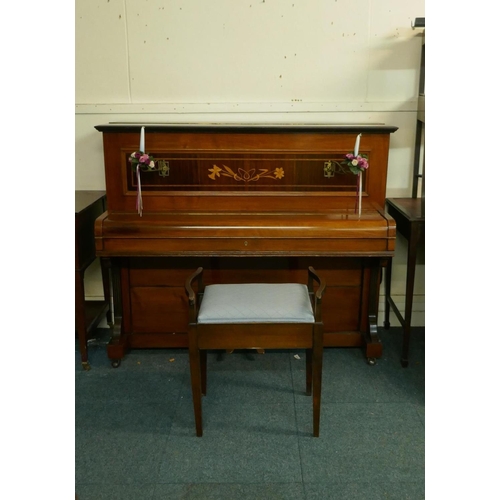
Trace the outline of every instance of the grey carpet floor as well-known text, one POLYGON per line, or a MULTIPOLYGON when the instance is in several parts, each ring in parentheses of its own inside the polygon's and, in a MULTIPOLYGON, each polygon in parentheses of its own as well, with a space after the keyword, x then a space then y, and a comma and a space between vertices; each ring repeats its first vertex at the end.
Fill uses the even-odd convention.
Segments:
POLYGON ((268 351, 262 355, 249 351, 237 351, 231 354, 210 351, 208 359, 208 393, 203 402, 204 437, 195 436, 187 349, 135 350, 127 354, 118 368, 112 368, 104 347, 108 330, 99 330, 89 349, 90 371, 83 371, 77 346, 75 352, 76 415, 75 426, 75 487, 79 500, 233 499, 237 500, 410 499, 424 499, 425 416, 425 329, 416 329, 412 337, 409 368, 402 368, 399 362, 402 328, 379 331, 385 350, 375 366, 369 366, 359 348, 326 348, 324 354, 323 382, 320 437, 312 438, 312 401, 305 393, 305 357, 302 351, 268 351))

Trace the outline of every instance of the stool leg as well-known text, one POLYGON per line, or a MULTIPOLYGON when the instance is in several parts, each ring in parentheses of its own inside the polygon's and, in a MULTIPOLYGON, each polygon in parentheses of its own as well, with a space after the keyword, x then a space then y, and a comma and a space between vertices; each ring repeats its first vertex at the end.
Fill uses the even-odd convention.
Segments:
POLYGON ((306 395, 310 396, 311 395, 312 385, 312 349, 306 349, 306 395))
POLYGON ((203 349, 200 353, 201 373, 201 389, 202 395, 206 395, 207 391, 207 351, 203 349))
POLYGON ((322 325, 314 325, 313 338, 312 369, 312 380, 313 402, 313 437, 319 437, 320 412, 321 396, 322 371, 323 349, 323 334, 322 325))
POLYGON ((192 331, 189 331, 189 351, 190 365, 191 379, 192 393, 196 431, 196 435, 200 438, 202 435, 202 399, 201 376, 200 352, 197 346, 196 337, 196 333, 192 331))

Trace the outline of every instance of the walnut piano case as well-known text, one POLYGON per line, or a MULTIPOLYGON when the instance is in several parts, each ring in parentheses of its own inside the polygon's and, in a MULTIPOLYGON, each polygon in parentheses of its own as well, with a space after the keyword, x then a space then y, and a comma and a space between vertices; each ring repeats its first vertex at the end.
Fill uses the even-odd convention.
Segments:
POLYGON ((384 210, 390 134, 398 129, 390 126, 295 126, 173 125, 145 124, 145 148, 156 160, 159 171, 141 172, 142 216, 136 211, 138 179, 128 160, 130 154, 138 149, 141 124, 107 124, 96 127, 103 135, 108 211, 95 222, 96 255, 110 260, 114 278, 115 326, 107 354, 117 366, 129 348, 187 347, 187 303, 183 288, 186 274, 201 266, 205 269, 205 282, 301 282, 306 278, 304 269, 311 265, 324 276, 328 284, 323 310, 324 346, 361 346, 370 362, 381 356, 382 346, 377 336, 376 327, 381 268, 394 253, 395 222, 384 210), (356 177, 342 166, 344 155, 351 151, 358 133, 362 133, 360 152, 368 156, 370 167, 363 175, 362 207, 361 216, 356 208, 356 177))

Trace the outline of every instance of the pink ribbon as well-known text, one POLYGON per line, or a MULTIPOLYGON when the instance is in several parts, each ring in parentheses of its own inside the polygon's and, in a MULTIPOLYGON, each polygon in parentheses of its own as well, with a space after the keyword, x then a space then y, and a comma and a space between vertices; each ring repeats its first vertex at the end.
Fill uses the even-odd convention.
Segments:
POLYGON ((138 163, 136 168, 137 186, 137 191, 136 208, 138 212, 138 214, 142 217, 143 206, 142 201, 142 192, 141 188, 140 171, 140 167, 138 163))
POLYGON ((355 212, 358 211, 359 195, 360 185, 360 181, 361 171, 357 176, 356 194, 355 211, 355 212))

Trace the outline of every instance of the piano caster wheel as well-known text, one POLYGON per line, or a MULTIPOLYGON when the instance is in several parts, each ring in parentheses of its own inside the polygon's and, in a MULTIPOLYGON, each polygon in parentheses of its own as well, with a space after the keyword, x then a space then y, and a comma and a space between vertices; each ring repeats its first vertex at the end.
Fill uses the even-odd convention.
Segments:
POLYGON ((408 368, 409 361, 408 363, 408 359, 402 359, 400 360, 402 367, 406 368, 407 366, 408 368))
POLYGON ((87 362, 82 362, 82 367, 85 371, 89 371, 91 368, 89 363, 87 362))
POLYGON ((121 360, 120 359, 116 359, 111 361, 113 362, 111 363, 113 368, 116 368, 120 366, 121 362, 121 360))
POLYGON ((389 329, 390 327, 390 323, 389 321, 385 322, 387 321, 384 321, 384 329, 389 329))
POLYGON ((367 361, 370 366, 374 366, 376 363, 376 358, 367 358, 367 361))

